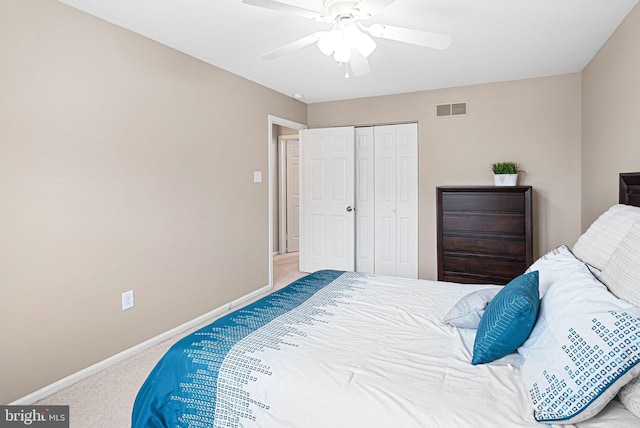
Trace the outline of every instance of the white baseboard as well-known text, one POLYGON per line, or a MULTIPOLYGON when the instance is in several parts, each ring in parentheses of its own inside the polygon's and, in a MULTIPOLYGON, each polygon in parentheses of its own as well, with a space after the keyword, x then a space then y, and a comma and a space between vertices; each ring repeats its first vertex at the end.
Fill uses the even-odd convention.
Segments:
POLYGON ((258 296, 271 290, 273 286, 267 285, 263 287, 213 310, 181 325, 121 352, 53 383, 8 404, 11 405, 30 405, 55 393, 79 381, 106 369, 106 368, 162 342, 218 316, 258 296))

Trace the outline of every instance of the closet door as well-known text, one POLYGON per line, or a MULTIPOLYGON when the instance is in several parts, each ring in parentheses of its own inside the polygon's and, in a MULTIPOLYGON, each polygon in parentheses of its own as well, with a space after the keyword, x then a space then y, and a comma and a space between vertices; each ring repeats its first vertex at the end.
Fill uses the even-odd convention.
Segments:
POLYGON ((417 123, 400 125, 378 126, 374 128, 375 164, 375 274, 417 278, 418 274, 418 239, 417 235, 418 205, 417 156, 417 123))
POLYGON ((418 277, 418 237, 417 124, 406 124, 357 128, 349 127, 305 130, 301 132, 301 209, 300 270, 307 272, 323 269, 354 270, 361 272, 413 278, 418 277))
POLYGON ((355 223, 355 230, 356 242, 355 246, 356 256, 356 272, 375 273, 375 200, 374 177, 374 127, 355 128, 355 196, 356 200, 355 223))
POLYGON ((348 270, 353 271, 355 267, 354 195, 355 191, 354 178, 354 127, 343 127, 339 128, 301 130, 300 156, 302 165, 301 184, 301 202, 300 269, 306 272, 311 272, 322 269, 348 270))

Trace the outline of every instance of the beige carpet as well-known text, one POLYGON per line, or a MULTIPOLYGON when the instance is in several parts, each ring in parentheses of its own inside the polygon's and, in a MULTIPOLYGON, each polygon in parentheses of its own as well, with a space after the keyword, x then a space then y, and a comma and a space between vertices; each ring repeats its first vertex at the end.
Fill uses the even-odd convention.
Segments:
MULTIPOLYGON (((70 405, 70 428, 124 428, 130 426, 130 419, 134 400, 139 388, 162 355, 177 341, 186 335, 211 322, 211 319, 204 324, 148 349, 116 364, 96 374, 74 384, 36 403, 38 405, 70 405)), ((291 253, 274 257, 274 289, 279 289, 291 282, 305 275, 298 271, 298 253, 291 253)))
POLYGON ((305 275, 298 270, 298 253, 296 252, 282 255, 274 256, 273 267, 273 274, 274 288, 277 289, 281 288, 305 275))

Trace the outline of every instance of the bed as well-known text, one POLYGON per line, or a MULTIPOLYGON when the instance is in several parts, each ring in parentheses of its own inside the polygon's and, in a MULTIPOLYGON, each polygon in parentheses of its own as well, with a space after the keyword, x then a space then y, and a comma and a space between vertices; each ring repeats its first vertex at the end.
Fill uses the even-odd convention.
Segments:
POLYGON ((141 387, 134 404, 132 426, 136 428, 167 427, 276 427, 283 428, 368 427, 539 427, 560 425, 593 428, 640 426, 640 212, 638 194, 640 174, 621 174, 620 204, 610 207, 570 248, 564 245, 548 252, 506 286, 461 284, 424 280, 416 280, 328 270, 315 272, 181 339, 163 356, 141 387))

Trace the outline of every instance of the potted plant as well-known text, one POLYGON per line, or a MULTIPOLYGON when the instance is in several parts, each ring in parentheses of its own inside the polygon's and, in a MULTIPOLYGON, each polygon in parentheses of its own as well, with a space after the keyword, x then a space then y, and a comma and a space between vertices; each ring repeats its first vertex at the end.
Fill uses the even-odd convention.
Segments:
POLYGON ((515 186, 517 183, 518 173, 523 172, 519 167, 518 163, 514 162, 498 162, 491 165, 494 176, 494 182, 496 186, 515 186))

